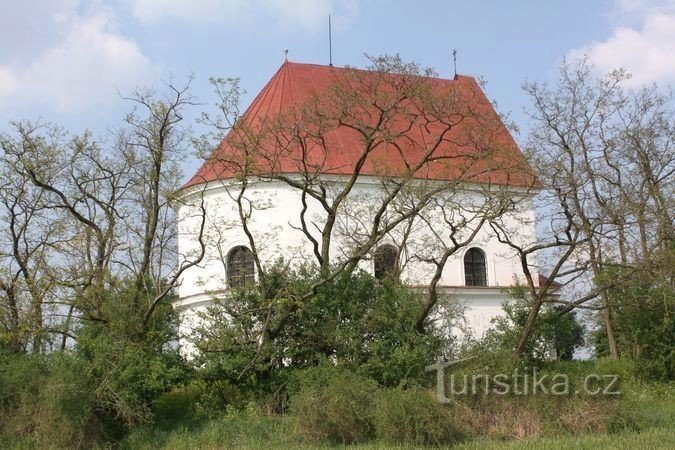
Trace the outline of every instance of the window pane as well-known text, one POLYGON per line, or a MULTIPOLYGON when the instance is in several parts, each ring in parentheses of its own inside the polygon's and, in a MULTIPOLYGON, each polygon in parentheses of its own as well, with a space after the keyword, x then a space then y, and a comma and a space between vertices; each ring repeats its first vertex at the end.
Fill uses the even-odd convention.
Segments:
POLYGON ((487 286, 486 263, 484 254, 481 249, 473 248, 467 251, 464 258, 465 280, 465 284, 468 286, 487 286))
POLYGON ((255 265, 252 253, 248 248, 239 246, 241 247, 236 247, 229 253, 227 261, 227 269, 228 283, 230 288, 238 288, 255 281, 255 265))

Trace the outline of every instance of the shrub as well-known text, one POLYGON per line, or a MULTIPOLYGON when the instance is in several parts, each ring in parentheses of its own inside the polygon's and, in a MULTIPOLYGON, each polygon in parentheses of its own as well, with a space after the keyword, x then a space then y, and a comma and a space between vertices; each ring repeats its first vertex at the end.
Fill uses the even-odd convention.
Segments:
POLYGON ((135 429, 121 441, 119 447, 123 449, 135 450, 176 449, 236 449, 293 448, 293 438, 290 432, 289 421, 277 416, 265 416, 256 411, 246 410, 230 411, 218 417, 201 423, 188 426, 182 426, 178 424, 168 427, 161 427, 144 425, 135 429))
MULTIPOLYGON (((672 344, 675 340, 675 322, 672 318, 675 310, 675 285, 672 281, 672 276, 662 276, 643 270, 637 271, 609 266, 599 278, 602 283, 610 279, 612 287, 608 291, 616 342, 621 356, 634 359, 638 375, 644 379, 653 379, 670 380, 675 379, 675 352, 672 344)), ((605 356, 609 353, 605 328, 599 328, 594 335, 597 356, 605 356)))
POLYGON ((200 419, 198 407, 203 391, 203 386, 196 382, 191 383, 183 386, 178 386, 170 391, 160 395, 155 399, 152 405, 152 412, 156 423, 167 425, 191 423, 196 422, 200 419))
POLYGON ((285 409, 286 392, 284 386, 292 372, 315 366, 326 360, 347 370, 356 371, 367 376, 383 386, 397 386, 401 384, 423 384, 429 379, 423 368, 436 358, 447 344, 444 330, 430 324, 423 335, 413 330, 413 318, 421 310, 422 300, 420 294, 391 280, 380 282, 364 272, 345 273, 322 285, 312 297, 299 300, 322 277, 318 268, 308 266, 293 270, 272 269, 258 285, 232 291, 211 306, 203 315, 202 324, 194 329, 190 338, 199 351, 193 361, 206 390, 202 403, 209 414, 220 413, 226 408, 238 408, 250 401, 266 401, 272 409, 281 412, 285 409), (260 335, 265 323, 268 331, 263 340, 260 335))
POLYGON ((28 441, 38 448, 74 448, 89 447, 100 440, 100 425, 94 413, 94 400, 85 368, 79 360, 70 353, 56 353, 49 355, 16 355, 2 357, 0 362, 0 433, 7 439, 19 442, 28 441))
POLYGON ((634 428, 642 430, 653 427, 672 428, 672 425, 675 421, 675 402, 672 401, 675 396, 675 384, 671 382, 665 383, 655 382, 626 383, 623 389, 624 393, 623 398, 632 415, 635 423, 630 425, 634 428))
POLYGON ((456 380, 457 389, 461 390, 463 376, 467 376, 471 387, 471 377, 476 374, 487 374, 490 380, 496 374, 506 374, 512 388, 508 394, 495 394, 493 381, 487 385, 491 388, 487 394, 483 387, 488 380, 479 377, 478 388, 475 392, 469 391, 453 397, 457 406, 455 413, 456 422, 466 425, 476 435, 484 437, 505 438, 531 438, 562 433, 577 434, 603 432, 611 432, 634 427, 636 422, 632 408, 625 400, 624 395, 628 388, 622 384, 622 380, 629 380, 632 370, 630 362, 609 360, 589 361, 553 361, 533 367, 522 362, 516 363, 507 358, 496 358, 497 365, 487 366, 484 354, 479 354, 477 358, 469 361, 464 365, 452 370, 456 380), (531 388, 527 394, 523 382, 533 386, 533 378, 547 380, 543 384, 547 389, 538 389, 536 395, 531 388), (566 393, 554 393, 551 386, 564 380, 569 384, 566 393), (603 395, 597 389, 611 387, 612 392, 620 391, 620 395, 603 395), (599 381, 588 386, 593 392, 585 392, 587 376, 599 381), (605 379, 604 375, 619 375, 619 383, 608 384, 613 377, 605 379), (517 368, 520 379, 519 388, 515 389, 513 379, 517 368), (527 373, 529 382, 523 379, 527 373))
POLYGON ((323 366, 302 371, 296 377, 296 391, 290 395, 290 412, 295 422, 295 435, 305 440, 320 441, 328 440, 337 443, 351 443, 363 441, 373 436, 369 417, 371 402, 378 388, 377 383, 373 380, 339 368, 323 366))
POLYGON ((82 447, 117 439, 131 427, 152 420, 151 405, 158 396, 184 381, 188 372, 172 342, 175 338, 176 315, 169 304, 160 304, 146 327, 143 323, 146 302, 135 302, 130 282, 124 282, 112 287, 100 298, 102 314, 106 320, 84 322, 76 330, 76 344, 72 350, 42 354, 0 355, 0 430, 5 436, 21 438, 28 437, 38 446, 59 447, 82 447))
POLYGON ((606 357, 608 358, 599 358, 594 361, 594 370, 600 374, 614 374, 619 375, 622 380, 631 380, 636 378, 638 374, 635 361, 629 358, 615 359, 606 357))
POLYGON ((613 432, 632 427, 634 421, 622 402, 582 396, 511 396, 487 397, 462 398, 457 404, 455 417, 456 423, 462 424, 471 430, 471 434, 485 438, 507 438, 516 439, 533 438, 561 434, 579 434, 613 432))
MULTIPOLYGON (((552 306, 545 304, 540 310, 524 350, 523 357, 532 362, 539 362, 553 359, 560 360, 571 360, 575 350, 584 343, 583 326, 578 322, 575 312, 570 312, 563 314, 561 306, 552 306)), ((531 309, 531 305, 526 291, 522 285, 510 289, 511 300, 507 301, 502 304, 505 315, 493 319, 491 328, 486 334, 484 341, 480 345, 488 351, 503 349, 513 352, 521 335, 531 309)))
POLYGON ((134 301, 133 285, 127 281, 114 288, 110 289, 101 300, 103 314, 106 320, 85 322, 77 331, 75 353, 85 366, 92 385, 97 416, 106 424, 106 433, 113 438, 118 438, 127 428, 153 420, 151 405, 157 397, 185 381, 188 374, 187 368, 176 348, 177 315, 168 303, 159 304, 147 325, 143 326, 143 317, 150 293, 143 293, 139 302, 134 301))
POLYGON ((442 404, 425 389, 417 388, 406 389, 398 388, 391 388, 378 391, 374 398, 371 415, 375 433, 378 438, 394 443, 400 443, 420 445, 447 445, 455 443, 463 438, 463 433, 455 422, 451 407, 442 404))
POLYGON ((534 406, 529 399, 499 397, 464 398, 456 404, 456 420, 471 430, 471 434, 485 438, 524 438, 541 436, 544 432, 544 426, 540 416, 534 406))

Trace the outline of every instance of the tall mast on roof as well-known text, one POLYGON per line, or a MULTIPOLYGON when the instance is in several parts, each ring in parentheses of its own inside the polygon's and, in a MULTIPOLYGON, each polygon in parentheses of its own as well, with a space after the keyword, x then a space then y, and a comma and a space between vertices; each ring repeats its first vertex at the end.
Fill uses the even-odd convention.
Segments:
POLYGON ((456 80, 457 76, 457 50, 455 49, 453 49, 452 55, 453 55, 454 73, 454 77, 456 80))
POLYGON ((452 60, 453 64, 455 67, 455 81, 457 78, 457 49, 453 49, 452 52, 452 60))
POLYGON ((332 60, 332 33, 331 20, 331 16, 329 13, 328 18, 328 28, 329 48, 329 66, 333 67, 332 60))

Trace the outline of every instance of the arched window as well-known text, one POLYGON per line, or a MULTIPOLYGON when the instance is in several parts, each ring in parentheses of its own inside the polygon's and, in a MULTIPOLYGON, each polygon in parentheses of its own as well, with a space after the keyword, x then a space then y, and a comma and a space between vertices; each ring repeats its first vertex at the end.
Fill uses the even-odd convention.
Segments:
POLYGON ((251 252, 247 247, 241 246, 237 246, 230 251, 227 257, 227 274, 228 284, 230 288, 239 288, 255 281, 255 265, 253 256, 251 252))
POLYGON ((377 248, 374 254, 374 274, 376 278, 381 280, 386 277, 398 277, 398 263, 397 259, 398 251, 393 245, 386 244, 377 248))
POLYGON ((464 257, 464 262, 465 282, 466 286, 487 286, 486 259, 484 252, 477 248, 471 248, 466 253, 464 257))

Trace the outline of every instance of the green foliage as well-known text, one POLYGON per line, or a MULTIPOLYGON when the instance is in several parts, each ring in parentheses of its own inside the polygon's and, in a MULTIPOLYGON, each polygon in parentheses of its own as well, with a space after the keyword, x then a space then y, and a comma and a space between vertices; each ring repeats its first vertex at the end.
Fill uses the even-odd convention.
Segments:
MULTIPOLYGON (((436 356, 445 343, 439 331, 431 326, 428 334, 421 336, 413 331, 412 320, 422 307, 422 297, 410 289, 387 279, 381 284, 367 273, 359 271, 355 273, 345 273, 332 282, 322 286, 314 297, 298 306, 289 320, 290 324, 278 338, 279 346, 284 349, 283 358, 291 361, 289 365, 296 367, 312 366, 328 357, 338 365, 362 372, 386 386, 396 385, 404 380, 419 380, 424 378, 424 367, 436 356)), ((299 275, 297 283, 301 289, 306 289, 307 285, 316 281, 317 274, 305 268, 299 275)))
POLYGON ((51 355, 11 355, 0 356, 0 443, 4 440, 16 440, 31 443, 31 447, 42 448, 72 448, 92 445, 100 439, 100 424, 93 413, 95 406, 95 401, 86 371, 87 367, 71 353, 58 353, 51 355))
POLYGON ((372 428, 369 415, 372 400, 378 388, 376 381, 347 370, 329 366, 309 368, 297 375, 298 388, 291 398, 290 411, 296 422, 295 434, 303 439, 315 441, 328 441, 342 443, 351 443, 364 441, 372 436, 372 428))
POLYGON ((283 355, 301 366, 312 365, 324 358, 329 358, 339 366, 362 372, 385 386, 394 386, 404 381, 418 381, 425 380, 424 367, 438 355, 445 342, 438 330, 430 325, 428 334, 421 336, 413 331, 412 320, 421 309, 422 297, 408 288, 386 279, 381 285, 367 273, 360 272, 353 274, 345 274, 333 282, 322 287, 314 298, 300 306, 291 319, 292 324, 280 338, 279 344, 290 351, 283 355))
POLYGON ((151 408, 155 423, 165 426, 171 426, 179 424, 185 425, 194 422, 200 422, 202 418, 197 407, 200 403, 204 389, 201 383, 194 381, 184 385, 175 386, 172 390, 159 395, 153 402, 151 408))
POLYGON ((344 443, 362 442, 373 438, 395 444, 433 445, 452 444, 462 439, 463 433, 455 424, 451 408, 440 403, 428 390, 417 387, 407 388, 403 387, 387 388, 380 386, 372 379, 339 367, 324 365, 296 372, 290 399, 290 412, 295 424, 295 434, 302 439, 318 442, 324 441, 344 443))
POLYGON ((111 433, 119 433, 121 429, 151 420, 152 416, 150 406, 157 396, 183 381, 187 375, 185 363, 179 356, 175 343, 177 318, 170 305, 160 304, 146 327, 143 326, 143 314, 151 295, 143 295, 136 304, 133 300, 133 288, 128 284, 124 284, 118 289, 109 291, 102 303, 102 315, 107 321, 93 321, 85 324, 78 330, 75 352, 85 365, 93 386, 97 413, 108 425, 111 433))
POLYGON ((456 420, 452 413, 452 407, 440 403, 428 390, 420 388, 404 389, 400 388, 380 389, 376 394, 371 409, 372 423, 377 437, 388 442, 400 444, 429 445, 451 445, 463 439, 464 433, 456 424, 456 420))
MULTIPOLYGON (((571 360, 575 349, 584 344, 584 327, 577 321, 575 312, 562 313, 562 307, 545 304, 539 312, 532 332, 527 343, 524 354, 525 360, 536 361, 543 361, 552 359, 565 360, 571 360)), ((499 349, 505 349, 511 351, 516 348, 531 307, 523 287, 517 286, 511 290, 511 300, 502 304, 505 314, 492 320, 493 326, 488 332, 480 345, 483 349, 493 351, 499 349)))
MULTIPOLYGON (((197 448, 206 448, 210 449, 229 448, 257 450, 262 448, 299 449, 315 450, 320 449, 335 449, 336 445, 314 443, 299 443, 290 439, 286 420, 277 418, 259 418, 263 428, 241 429, 230 426, 232 419, 228 416, 210 422, 202 427, 192 429, 181 427, 171 429, 141 428, 137 430, 121 443, 122 449, 145 450, 167 449, 176 450, 191 450, 197 448)), ((675 430, 671 427, 662 427, 642 431, 628 430, 618 433, 599 433, 575 435, 565 434, 533 439, 509 439, 499 438, 470 440, 451 447, 454 450, 487 450, 491 449, 530 450, 584 450, 613 448, 620 449, 670 449, 675 439, 675 430)), ((417 449, 430 448, 425 446, 397 445, 387 442, 370 441, 365 443, 349 446, 349 448, 365 450, 417 449)))
MULTIPOLYGON (((675 322, 672 317, 675 312, 675 286, 668 279, 641 271, 635 271, 613 267, 608 267, 600 278, 601 283, 611 280, 621 280, 621 283, 611 283, 612 287, 608 292, 613 323, 618 347, 621 355, 635 360, 637 372, 641 377, 668 380, 675 380, 675 351, 673 345, 675 341, 675 322)), ((596 351, 601 356, 607 354, 606 334, 604 329, 600 329, 594 334, 596 351)))
POLYGON ((151 295, 141 295, 135 302, 131 283, 122 283, 119 287, 110 289, 100 301, 102 320, 85 322, 76 332, 76 346, 71 350, 42 355, 34 354, 1 354, 0 377, 0 427, 3 435, 17 438, 29 436, 35 445, 62 448, 85 446, 120 437, 125 430, 140 423, 149 422, 152 418, 151 405, 158 396, 182 382, 187 374, 186 367, 175 347, 175 333, 176 317, 170 305, 160 305, 147 326, 143 326, 143 315, 151 295))
POLYGON ((675 383, 671 382, 646 382, 642 380, 636 383, 628 382, 624 383, 623 392, 623 397, 626 404, 623 408, 627 408, 631 411, 636 423, 633 428, 644 430, 655 427, 660 428, 668 428, 672 429, 672 424, 675 423, 675 402, 672 401, 675 396, 675 383))
POLYGON ((145 425, 138 427, 122 440, 119 447, 123 449, 137 450, 144 449, 152 450, 163 448, 175 450, 212 449, 229 449, 298 448, 297 442, 293 442, 290 420, 276 416, 265 416, 253 411, 245 410, 241 411, 230 411, 206 422, 196 423, 189 422, 172 424, 168 426, 164 424, 150 425, 145 425))
POLYGON ((259 292, 253 289, 241 289, 235 291, 225 299, 216 302, 207 308, 204 318, 204 324, 196 327, 190 337, 199 351, 193 357, 193 365, 199 368, 197 374, 204 386, 204 391, 200 398, 198 408, 204 416, 218 416, 229 407, 241 407, 256 398, 260 398, 274 390, 275 382, 273 378, 273 346, 260 346, 256 338, 260 325, 265 319, 262 299, 259 292))
POLYGON ((437 357, 446 342, 439 328, 428 326, 429 333, 418 335, 413 328, 413 319, 421 308, 422 299, 418 293, 389 280, 381 283, 364 272, 346 273, 318 288, 316 294, 306 299, 300 300, 301 293, 312 292, 310 287, 322 277, 317 268, 302 267, 297 272, 274 270, 258 285, 235 291, 209 308, 205 315, 205 324, 197 328, 192 338, 200 352, 194 359, 206 388, 204 400, 212 409, 221 410, 227 406, 240 406, 254 399, 260 399, 267 395, 275 396, 276 409, 282 409, 285 401, 285 385, 293 371, 316 366, 323 362, 364 374, 384 386, 425 383, 428 379, 423 368, 437 357))

